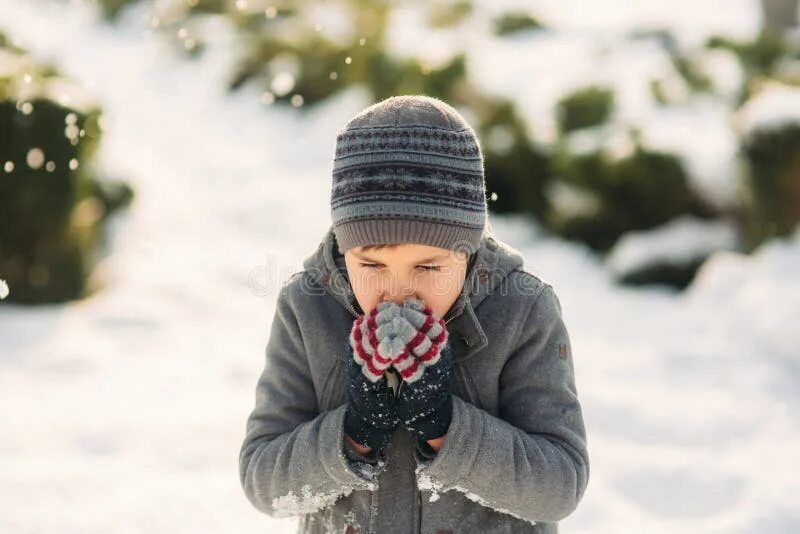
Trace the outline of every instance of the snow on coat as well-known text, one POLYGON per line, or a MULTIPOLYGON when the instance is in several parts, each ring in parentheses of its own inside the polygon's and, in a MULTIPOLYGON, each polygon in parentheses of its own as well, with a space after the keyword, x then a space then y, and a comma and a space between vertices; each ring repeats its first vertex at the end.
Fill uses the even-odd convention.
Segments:
POLYGON ((452 422, 439 452, 424 451, 404 427, 398 428, 380 457, 364 458, 352 451, 344 440, 343 423, 346 406, 344 364, 350 327, 358 314, 342 256, 337 254, 333 232, 330 228, 314 253, 304 259, 303 270, 293 275, 280 290, 265 356, 265 365, 255 388, 255 406, 247 421, 239 462, 241 484, 248 499, 258 509, 273 517, 300 516, 298 533, 346 532, 375 533, 498 532, 557 533, 557 523, 575 510, 586 489, 589 477, 589 461, 584 421, 575 383, 572 349, 559 302, 552 286, 524 269, 522 255, 507 244, 486 235, 471 261, 462 293, 443 318, 449 333, 448 344, 453 352, 454 386, 452 422))

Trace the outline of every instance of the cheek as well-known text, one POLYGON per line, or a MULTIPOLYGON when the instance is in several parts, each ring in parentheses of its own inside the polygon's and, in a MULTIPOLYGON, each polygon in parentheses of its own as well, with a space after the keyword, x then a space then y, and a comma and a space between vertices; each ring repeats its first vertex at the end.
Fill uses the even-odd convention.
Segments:
POLYGON ((425 279, 425 292, 431 294, 431 296, 435 295, 439 298, 447 298, 452 295, 456 296, 460 293, 464 283, 464 274, 457 270, 455 271, 444 271, 428 275, 425 279))
POLYGON ((373 271, 368 271, 363 269, 359 269, 350 274, 350 283, 358 303, 365 312, 369 311, 377 305, 380 299, 381 293, 379 289, 380 285, 380 277, 373 271))
POLYGON ((432 276, 426 280, 424 284, 421 284, 419 293, 421 297, 434 311, 438 317, 442 317, 450 308, 460 294, 463 287, 463 276, 441 275, 437 276, 432 276))
POLYGON ((382 284, 380 274, 373 270, 364 269, 360 269, 353 272, 350 279, 351 285, 356 293, 365 297, 372 295, 377 295, 382 284))
MULTIPOLYGON (((462 290, 464 283, 464 274, 463 269, 454 268, 450 271, 445 270, 437 273, 416 274, 413 282, 417 295, 427 303, 433 309, 437 316, 442 317, 450 308, 462 290)), ((383 294, 392 290, 391 285, 385 274, 369 269, 353 269, 349 274, 350 280, 356 299, 363 310, 368 311, 374 308, 380 301, 383 294)))

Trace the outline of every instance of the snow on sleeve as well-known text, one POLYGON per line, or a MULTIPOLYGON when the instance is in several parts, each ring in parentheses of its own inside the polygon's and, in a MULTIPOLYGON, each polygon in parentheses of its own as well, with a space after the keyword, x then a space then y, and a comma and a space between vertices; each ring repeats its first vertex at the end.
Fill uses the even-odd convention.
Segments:
POLYGON ((448 488, 444 488, 443 484, 432 479, 429 475, 420 472, 423 466, 418 466, 415 470, 418 488, 422 491, 430 491, 429 503, 437 501, 440 497, 439 493, 451 490, 455 490, 464 494, 466 498, 483 506, 527 522, 533 525, 537 525, 537 522, 522 517, 504 508, 500 507, 481 497, 467 489, 457 485, 448 488))
POLYGON ((290 517, 315 512, 331 505, 341 497, 346 497, 352 492, 353 488, 349 486, 341 486, 340 490, 324 493, 313 493, 311 486, 307 484, 301 487, 301 496, 296 495, 294 491, 291 491, 285 495, 277 497, 272 500, 272 506, 274 510, 274 517, 279 518, 290 517))

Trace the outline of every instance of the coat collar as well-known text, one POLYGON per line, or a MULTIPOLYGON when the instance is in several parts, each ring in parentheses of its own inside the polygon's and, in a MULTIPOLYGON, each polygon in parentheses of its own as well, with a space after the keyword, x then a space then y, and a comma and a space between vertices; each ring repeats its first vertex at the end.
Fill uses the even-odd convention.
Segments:
MULTIPOLYGON (((478 248, 470 261, 463 290, 444 317, 449 331, 454 342, 463 346, 461 351, 454 351, 454 360, 466 359, 488 344, 488 339, 474 311, 486 297, 492 293, 494 288, 504 280, 512 270, 522 268, 524 261, 520 252, 509 245, 487 234, 482 239, 478 248)), ((348 279, 343 255, 339 254, 332 225, 326 232, 315 251, 303 259, 303 266, 315 282, 354 316, 364 312, 358 305, 348 279)))

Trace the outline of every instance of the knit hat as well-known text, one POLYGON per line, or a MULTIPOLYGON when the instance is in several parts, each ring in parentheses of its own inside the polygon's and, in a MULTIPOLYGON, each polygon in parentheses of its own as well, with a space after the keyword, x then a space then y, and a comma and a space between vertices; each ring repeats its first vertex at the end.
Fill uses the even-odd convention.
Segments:
POLYGON ((402 95, 390 97, 368 107, 349 120, 337 134, 332 183, 331 202, 333 228, 340 253, 357 246, 398 243, 415 243, 471 253, 478 249, 487 221, 487 210, 483 157, 478 139, 474 131, 454 108, 439 99, 422 95, 402 95))

